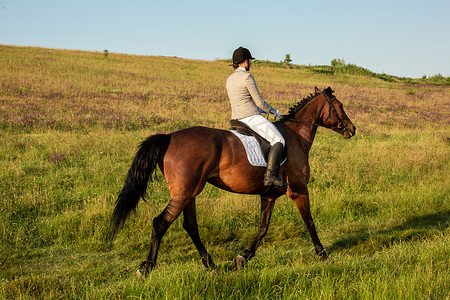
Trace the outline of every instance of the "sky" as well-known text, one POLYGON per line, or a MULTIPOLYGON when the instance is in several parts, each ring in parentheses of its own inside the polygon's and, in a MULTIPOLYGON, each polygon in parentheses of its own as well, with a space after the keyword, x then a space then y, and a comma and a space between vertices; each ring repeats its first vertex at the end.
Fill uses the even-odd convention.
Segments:
POLYGON ((225 1, 123 0, 0 0, 0 44, 94 51, 102 52, 106 49, 111 53, 172 56, 191 59, 210 60, 231 58, 233 50, 241 46, 248 48, 256 59, 282 62, 289 53, 293 63, 301 65, 330 65, 331 60, 339 58, 377 73, 416 78, 437 75, 450 76, 450 0, 343 0, 241 1, 229 0, 225 1))

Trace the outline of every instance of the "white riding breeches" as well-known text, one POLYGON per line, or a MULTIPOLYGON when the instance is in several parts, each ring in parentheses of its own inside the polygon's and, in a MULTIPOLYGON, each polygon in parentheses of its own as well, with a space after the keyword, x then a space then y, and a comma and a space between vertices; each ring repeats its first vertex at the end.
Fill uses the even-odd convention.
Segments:
POLYGON ((261 115, 255 115, 248 117, 238 120, 244 123, 261 136, 269 142, 271 146, 278 142, 282 143, 285 147, 285 141, 283 137, 274 124, 261 115))

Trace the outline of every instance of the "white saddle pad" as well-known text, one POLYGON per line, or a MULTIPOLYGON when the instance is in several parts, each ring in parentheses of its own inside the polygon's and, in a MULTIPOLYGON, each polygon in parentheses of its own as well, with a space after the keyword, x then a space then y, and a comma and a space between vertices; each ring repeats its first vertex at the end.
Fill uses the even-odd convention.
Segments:
MULTIPOLYGON (((246 151, 247 157, 249 162, 252 166, 259 167, 267 167, 267 163, 264 158, 261 148, 255 137, 251 136, 244 135, 235 130, 229 130, 238 137, 242 143, 246 151)), ((285 160, 281 163, 284 164, 285 160)))

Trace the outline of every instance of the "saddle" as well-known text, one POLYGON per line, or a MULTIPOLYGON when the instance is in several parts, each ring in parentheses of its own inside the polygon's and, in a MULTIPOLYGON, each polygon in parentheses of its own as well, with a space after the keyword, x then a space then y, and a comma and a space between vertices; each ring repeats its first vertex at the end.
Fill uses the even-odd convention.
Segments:
MULTIPOLYGON (((253 136, 256 140, 260 147, 265 160, 267 162, 269 152, 271 147, 269 142, 262 137, 257 133, 254 131, 244 123, 236 119, 232 119, 231 121, 230 119, 230 130, 234 130, 243 135, 248 136, 253 136)), ((282 152, 282 156, 281 161, 282 163, 286 160, 287 156, 287 147, 285 146, 282 152)))

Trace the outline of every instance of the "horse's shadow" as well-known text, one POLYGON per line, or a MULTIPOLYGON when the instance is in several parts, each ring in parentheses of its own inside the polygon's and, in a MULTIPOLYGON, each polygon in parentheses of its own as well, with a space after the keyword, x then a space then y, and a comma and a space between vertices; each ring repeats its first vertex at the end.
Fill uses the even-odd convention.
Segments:
POLYGON ((400 242, 405 242, 413 240, 422 240, 434 235, 438 232, 444 232, 450 225, 450 210, 438 212, 419 216, 414 216, 409 218, 403 223, 388 229, 371 232, 366 231, 348 235, 339 239, 332 244, 329 249, 332 252, 337 250, 353 248, 360 246, 366 250, 368 249, 362 245, 370 244, 372 248, 385 247, 400 242))

